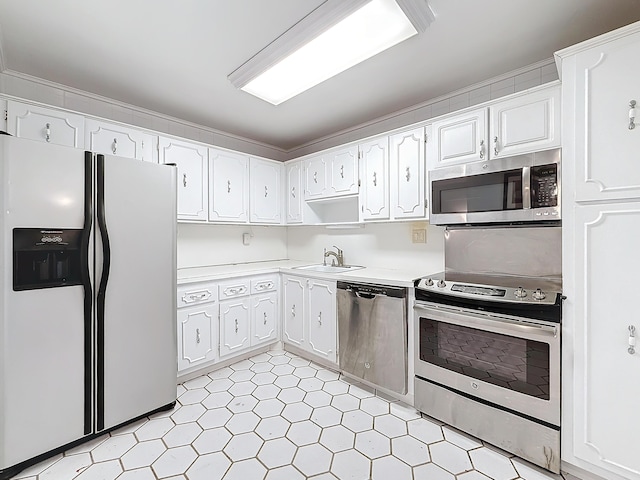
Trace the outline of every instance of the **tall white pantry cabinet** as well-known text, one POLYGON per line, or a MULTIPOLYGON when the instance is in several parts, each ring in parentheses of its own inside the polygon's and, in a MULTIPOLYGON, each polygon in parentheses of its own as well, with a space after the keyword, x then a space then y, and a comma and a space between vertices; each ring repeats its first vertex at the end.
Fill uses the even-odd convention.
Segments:
POLYGON ((563 323, 563 461, 608 479, 640 479, 640 342, 633 346, 640 333, 640 310, 638 306, 637 276, 640 271, 640 108, 632 107, 640 98, 640 22, 556 53, 561 70, 563 109, 563 261, 565 304, 563 323))

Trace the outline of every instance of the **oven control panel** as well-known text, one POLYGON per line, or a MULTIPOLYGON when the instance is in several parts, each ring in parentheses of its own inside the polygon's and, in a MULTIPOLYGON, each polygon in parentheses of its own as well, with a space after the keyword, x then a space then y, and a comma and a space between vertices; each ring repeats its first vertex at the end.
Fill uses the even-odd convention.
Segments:
POLYGON ((436 293, 441 295, 486 301, 491 302, 509 302, 521 304, 546 305, 555 305, 559 292, 547 292, 539 288, 535 289, 526 289, 520 286, 513 288, 498 286, 476 284, 458 281, 450 281, 444 278, 436 276, 432 276, 419 279, 416 283, 416 290, 436 293))

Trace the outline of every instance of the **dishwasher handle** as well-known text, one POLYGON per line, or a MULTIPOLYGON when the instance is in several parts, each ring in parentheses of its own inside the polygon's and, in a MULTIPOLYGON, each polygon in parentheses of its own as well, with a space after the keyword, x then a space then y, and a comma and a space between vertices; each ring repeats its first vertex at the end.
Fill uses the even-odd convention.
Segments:
POLYGON ((369 299, 373 299, 378 296, 377 294, 367 293, 358 291, 354 291, 355 295, 360 298, 369 299))
POLYGON ((399 287, 376 284, 364 284, 341 281, 337 281, 337 289, 347 291, 361 298, 372 299, 377 296, 384 296, 404 299, 407 295, 407 289, 404 287, 399 287))

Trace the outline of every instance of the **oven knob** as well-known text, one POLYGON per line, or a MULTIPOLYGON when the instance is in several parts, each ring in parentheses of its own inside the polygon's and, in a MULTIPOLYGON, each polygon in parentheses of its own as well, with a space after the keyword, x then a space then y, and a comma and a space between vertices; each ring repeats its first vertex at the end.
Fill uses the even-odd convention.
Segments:
POLYGON ((437 284, 438 287, 440 288, 444 288, 446 286, 446 282, 445 284, 444 280, 439 280, 437 284))
POLYGON ((539 287, 532 295, 535 300, 542 300, 546 298, 546 295, 539 287))
POLYGON ((523 287, 519 287, 514 291, 514 295, 518 298, 523 298, 527 296, 527 294, 526 290, 523 289, 523 287))
POLYGON ((430 278, 425 281, 426 286, 433 286, 434 283, 432 279, 430 278))

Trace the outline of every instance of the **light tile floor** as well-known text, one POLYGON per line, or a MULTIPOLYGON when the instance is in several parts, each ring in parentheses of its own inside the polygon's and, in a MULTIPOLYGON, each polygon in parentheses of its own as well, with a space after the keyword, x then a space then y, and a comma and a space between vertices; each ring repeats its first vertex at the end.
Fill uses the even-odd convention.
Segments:
POLYGON ((88 442, 26 470, 14 478, 26 480, 255 480, 348 480, 390 479, 397 480, 562 480, 560 476, 553 475, 451 428, 423 417, 411 407, 377 397, 368 388, 342 380, 338 374, 288 352, 269 351, 189 381, 178 386, 178 404, 173 411, 158 414, 88 442))

